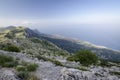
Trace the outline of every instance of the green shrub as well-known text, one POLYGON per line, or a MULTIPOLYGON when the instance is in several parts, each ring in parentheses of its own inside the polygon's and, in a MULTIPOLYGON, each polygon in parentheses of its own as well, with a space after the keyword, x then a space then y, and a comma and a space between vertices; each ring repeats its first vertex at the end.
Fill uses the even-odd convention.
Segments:
POLYGON ((26 68, 24 66, 20 65, 19 64, 16 68, 17 71, 26 71, 26 68))
POLYGON ((104 66, 109 67, 108 61, 103 59, 100 59, 100 66, 106 67, 104 66))
POLYGON ((38 66, 37 64, 30 64, 28 65, 27 66, 27 70, 31 72, 32 71, 36 71, 36 70, 38 66))
POLYGON ((16 60, 12 57, 10 56, 0 55, 0 65, 3 67, 13 67, 17 65, 18 64, 17 60, 16 60))
POLYGON ((111 75, 116 75, 120 76, 120 72, 111 72, 113 71, 109 72, 111 75))
POLYGON ((61 64, 62 63, 56 60, 51 60, 51 62, 57 66, 64 66, 61 64))
POLYGON ((80 62, 82 65, 87 66, 94 64, 96 64, 98 60, 98 58, 95 54, 90 51, 86 50, 81 50, 79 51, 75 54, 70 57, 67 58, 67 60, 73 61, 80 62))
POLYGON ((36 57, 40 60, 48 61, 48 59, 42 56, 38 55, 36 57))
POLYGON ((11 44, 12 45, 7 45, 3 48, 5 51, 16 52, 20 52, 20 48, 16 46, 11 44))
POLYGON ((67 60, 70 61, 74 61, 74 59, 75 61, 74 56, 71 56, 67 57, 67 60))
POLYGON ((2 67, 13 67, 17 66, 18 62, 16 61, 12 61, 14 62, 8 62, 4 63, 2 67))
POLYGON ((30 74, 26 71, 21 71, 17 73, 17 76, 23 80, 27 80, 27 79, 29 75, 30 74))

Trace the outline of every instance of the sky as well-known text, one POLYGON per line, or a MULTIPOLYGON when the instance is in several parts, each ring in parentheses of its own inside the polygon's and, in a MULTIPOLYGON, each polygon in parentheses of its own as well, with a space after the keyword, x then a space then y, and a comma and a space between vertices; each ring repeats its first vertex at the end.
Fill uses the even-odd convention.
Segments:
POLYGON ((58 34, 69 37, 73 37, 88 41, 99 45, 103 45, 109 47, 120 50, 119 42, 120 40, 119 36, 120 32, 120 0, 0 0, 0 27, 8 26, 10 25, 23 26, 27 26, 32 28, 36 28, 42 32, 48 33, 51 34, 58 34))
POLYGON ((44 25, 69 24, 120 24, 120 0, 0 0, 0 26, 4 26, 11 24, 20 25, 20 24, 22 25, 30 23, 34 24, 39 23, 40 25, 44 25))

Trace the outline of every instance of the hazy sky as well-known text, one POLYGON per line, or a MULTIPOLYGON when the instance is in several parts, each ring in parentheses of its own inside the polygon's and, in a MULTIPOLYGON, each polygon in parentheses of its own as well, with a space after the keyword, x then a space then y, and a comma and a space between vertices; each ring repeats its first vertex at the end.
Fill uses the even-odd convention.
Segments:
POLYGON ((120 0, 0 0, 0 27, 4 26, 15 25, 21 25, 39 29, 42 32, 53 34, 59 34, 65 36, 78 38, 84 40, 89 41, 96 44, 105 46, 120 50, 120 44, 119 46, 120 38, 119 36, 120 32, 120 0))
POLYGON ((6 25, 10 25, 14 24, 19 25, 24 25, 30 23, 34 24, 38 23, 43 26, 44 25, 69 24, 120 24, 120 0, 0 0, 0 26, 6 25))

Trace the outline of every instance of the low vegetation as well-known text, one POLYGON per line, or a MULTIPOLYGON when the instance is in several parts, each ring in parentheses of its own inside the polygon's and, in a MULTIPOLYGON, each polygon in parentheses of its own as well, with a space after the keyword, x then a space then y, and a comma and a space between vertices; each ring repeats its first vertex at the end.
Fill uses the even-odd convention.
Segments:
POLYGON ((0 55, 0 66, 5 67, 15 67, 18 63, 18 61, 14 59, 14 58, 10 56, 0 55))
POLYGON ((120 72, 110 72, 111 75, 115 75, 120 76, 120 72))
POLYGON ((40 60, 49 61, 56 65, 57 66, 63 66, 61 62, 57 61, 58 60, 49 59, 45 57, 38 55, 39 56, 35 56, 40 60))
POLYGON ((27 80, 28 76, 29 76, 29 72, 25 71, 19 71, 17 74, 17 76, 23 80, 27 80))
POLYGON ((20 52, 20 48, 16 46, 11 44, 12 45, 6 45, 3 49, 3 50, 13 52, 20 52))
POLYGON ((38 66, 37 64, 29 64, 27 65, 27 69, 30 73, 32 71, 36 71, 36 70, 38 66))
POLYGON ((28 76, 27 80, 41 80, 39 79, 33 74, 29 74, 29 78, 28 76))
POLYGON ((31 72, 36 71, 36 70, 38 66, 37 64, 33 63, 27 63, 24 61, 23 61, 20 63, 18 63, 18 60, 13 58, 14 57, 2 55, 0 53, 0 66, 2 67, 13 68, 18 72, 16 72, 19 78, 23 80, 38 80, 36 76, 35 75, 31 76, 31 74, 30 76, 31 72))
POLYGON ((63 66, 62 63, 56 60, 48 60, 57 66, 63 66))
POLYGON ((98 58, 95 54, 90 51, 86 50, 81 50, 79 51, 73 55, 67 58, 68 61, 73 61, 80 62, 82 65, 87 66, 94 64, 92 65, 94 65, 98 62, 98 58))
POLYGON ((74 69, 78 69, 84 71, 88 71, 88 69, 82 66, 81 67, 77 67, 74 69))
POLYGON ((0 49, 5 51, 14 52, 20 52, 21 50, 19 47, 11 43, 2 43, 1 41, 0 45, 0 49))
POLYGON ((18 71, 26 71, 26 70, 25 66, 19 65, 16 67, 17 72, 18 71))
POLYGON ((23 80, 37 80, 37 77, 36 76, 32 76, 30 75, 31 73, 29 72, 33 72, 36 71, 36 70, 38 66, 38 65, 34 63, 30 63, 30 64, 23 61, 22 62, 22 63, 16 67, 18 77, 19 77, 23 80))

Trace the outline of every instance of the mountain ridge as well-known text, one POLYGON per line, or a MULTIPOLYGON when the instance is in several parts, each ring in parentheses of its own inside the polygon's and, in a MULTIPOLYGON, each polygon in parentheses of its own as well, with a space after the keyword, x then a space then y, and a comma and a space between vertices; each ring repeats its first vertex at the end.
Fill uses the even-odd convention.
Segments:
MULTIPOLYGON (((68 51, 70 47, 72 47, 76 49, 77 46, 86 48, 85 52, 90 52, 86 50, 90 47, 90 44, 86 43, 84 43, 80 45, 78 44, 79 40, 76 44, 72 39, 72 41, 65 38, 66 39, 61 38, 57 39, 55 36, 55 38, 51 35, 38 32, 39 31, 34 30, 24 27, 17 27, 13 28, 8 27, 10 28, 4 29, 6 31, 0 31, 0 61, 3 60, 4 62, 5 63, 0 63, 0 79, 9 80, 13 79, 14 80, 22 80, 28 78, 35 80, 81 80, 81 79, 84 80, 86 79, 91 80, 101 80, 99 79, 106 80, 117 80, 120 78, 119 73, 120 68, 120 64, 118 61, 118 63, 101 59, 98 59, 97 63, 95 65, 93 62, 88 66, 83 65, 83 63, 75 60, 71 61, 68 60, 68 57, 69 58, 76 55, 77 54, 70 53, 66 50, 61 47, 59 47, 59 45, 63 46, 64 47, 69 46, 68 51), (32 72, 28 70, 30 65, 33 65, 29 68, 34 69, 35 66, 37 66, 34 72, 32 70, 32 72), (69 43, 68 42, 71 44, 64 46, 62 45, 66 43, 63 42, 69 43), (10 62, 7 62, 9 58, 10 58, 10 62), (53 43, 56 42, 57 44, 57 45, 53 43), (19 75, 23 75, 23 77, 22 77, 19 75), (8 68, 4 67, 7 66, 8 68), (13 66, 11 64, 12 62, 13 66), (22 74, 19 73, 23 72, 22 73, 22 74), (28 75, 26 75, 27 72, 28 75), (84 44, 89 44, 87 45, 84 44), (17 60, 17 64, 16 62, 17 60)), ((108 57, 106 56, 110 61, 109 54, 110 54, 115 58, 114 54, 118 56, 118 60, 120 57, 118 53, 115 54, 115 52, 111 53, 111 50, 108 55, 108 51, 104 50, 102 51, 106 54, 107 52, 108 57)), ((90 57, 84 56, 84 58, 90 60, 95 57, 91 56, 90 57)), ((104 54, 100 55, 98 55, 100 57, 104 56, 104 54)), ((97 50, 99 51, 100 49, 98 48, 97 50)), ((85 63, 89 63, 85 60, 87 62, 83 62, 85 63)), ((96 57, 97 60, 97 56, 96 55, 96 57)))
MULTIPOLYGON (((94 44, 92 44, 88 42, 74 39, 70 38, 63 37, 59 36, 46 34, 42 33, 37 30, 33 30, 29 28, 25 27, 16 27, 16 29, 18 28, 23 29, 23 33, 20 33, 25 36, 23 37, 31 38, 31 37, 38 38, 42 40, 45 40, 50 42, 54 44, 60 48, 69 52, 70 53, 74 53, 82 49, 89 50, 90 50, 95 53, 102 58, 110 60, 114 60, 113 61, 115 60, 120 61, 120 51, 110 49, 106 47, 102 47, 94 44)), ((16 34, 19 35, 21 34, 16 34)), ((22 37, 24 36, 20 36, 22 37)))

